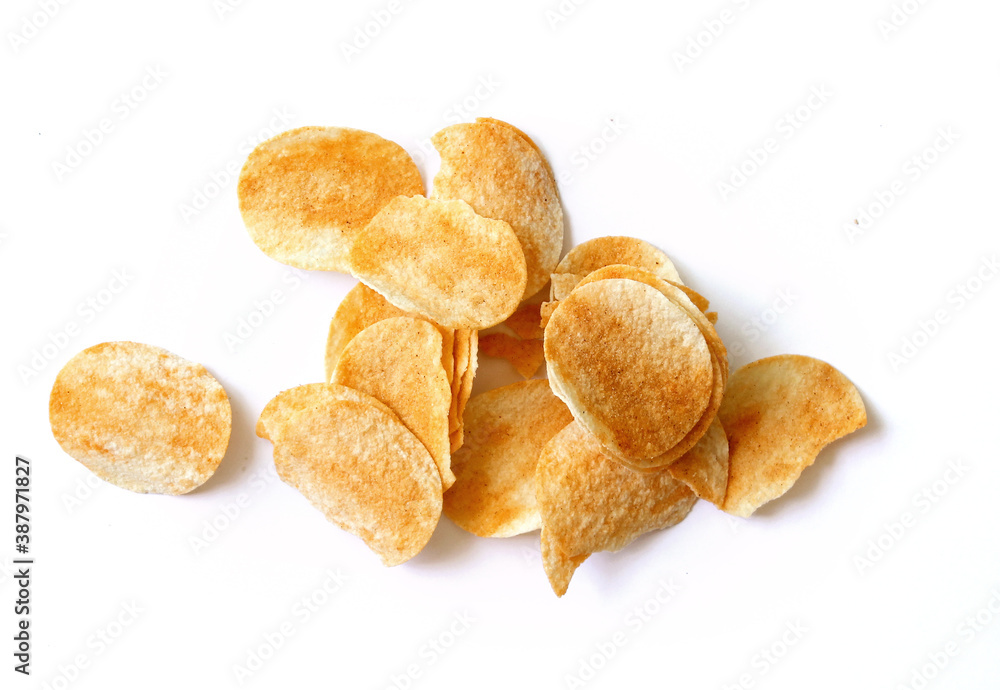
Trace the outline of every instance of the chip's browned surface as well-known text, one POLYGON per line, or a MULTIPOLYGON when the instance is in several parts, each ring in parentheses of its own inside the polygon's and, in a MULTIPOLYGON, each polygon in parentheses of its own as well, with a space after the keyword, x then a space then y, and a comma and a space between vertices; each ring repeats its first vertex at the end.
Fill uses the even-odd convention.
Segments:
POLYGON ((547 162, 535 144, 517 128, 496 120, 480 119, 475 122, 453 125, 438 132, 431 140, 441 155, 441 167, 433 182, 433 197, 444 199, 461 199, 469 203, 480 215, 508 222, 521 243, 526 261, 528 279, 522 296, 531 297, 545 285, 558 262, 563 244, 563 213, 554 176, 547 162))
POLYGON ((543 532, 569 557, 601 551, 618 551, 642 534, 675 525, 687 515, 698 498, 688 487, 665 472, 641 474, 632 471, 606 455, 598 441, 577 423, 573 422, 551 439, 540 455, 536 472, 536 494, 542 516, 543 532))
POLYGON ((783 355, 759 360, 738 369, 730 379, 718 416, 729 438, 729 481, 723 509, 737 516, 747 517, 763 504, 784 494, 794 483, 804 469, 813 463, 819 451, 829 443, 864 426, 867 420, 865 406, 857 389, 840 371, 823 361, 799 355, 783 355))
POLYGON ((350 272, 348 257, 351 246, 377 212, 395 196, 424 194, 424 187, 418 168, 402 147, 375 134, 354 129, 333 127, 303 127, 282 133, 256 147, 243 167, 238 184, 239 203, 244 222, 255 244, 272 258, 298 268, 350 272))
POLYGON ((539 529, 541 521, 535 496, 535 469, 540 452, 550 438, 572 421, 572 416, 565 404, 553 395, 546 380, 532 380, 501 387, 471 398, 464 416, 465 442, 452 458, 452 468, 457 479, 444 498, 444 513, 461 528, 482 537, 507 537, 539 529))
POLYGON ((455 478, 451 471, 449 415, 452 397, 452 390, 441 362, 442 338, 436 327, 426 321, 407 317, 392 317, 373 324, 353 338, 341 355, 331 381, 368 394, 385 404, 427 448, 441 473, 443 489, 451 486, 455 478))
POLYGON ((349 401, 372 405, 393 414, 385 404, 368 394, 336 383, 313 383, 299 386, 283 391, 270 400, 260 414, 255 429, 257 436, 278 443, 288 424, 295 414, 310 407, 336 401, 349 401))
POLYGON ((52 433, 63 450, 103 480, 137 493, 184 494, 203 484, 214 473, 225 455, 231 431, 231 408, 224 388, 205 368, 157 347, 133 342, 107 342, 86 349, 71 358, 57 376, 50 394, 49 411, 52 433))
POLYGON ((398 197, 387 204, 372 220, 350 250, 352 273, 399 308, 419 314, 447 327, 456 328, 483 329, 501 323, 516 310, 523 294, 526 277, 524 256, 516 236, 506 222, 480 216, 463 200, 444 201, 417 197, 398 197))
POLYGON ((673 477, 689 486, 699 498, 709 501, 721 508, 725 496, 728 479, 729 457, 729 446, 725 431, 716 417, 704 435, 699 439, 698 443, 680 458, 667 466, 666 471, 673 477))
POLYGON ((570 557, 563 553, 559 546, 553 542, 545 528, 543 526, 540 537, 543 567, 549 580, 552 590, 558 597, 562 597, 566 592, 575 570, 588 558, 590 554, 582 554, 570 557))
POLYGON ((542 339, 544 329, 541 323, 541 303, 523 303, 504 323, 509 328, 522 340, 542 339))
POLYGON ((479 342, 481 351, 485 356, 504 359, 511 363, 521 376, 529 380, 534 376, 544 362, 544 354, 543 343, 542 339, 528 340, 520 340, 504 333, 493 333, 480 335, 479 342))
POLYGON ((390 413, 372 405, 349 401, 327 400, 295 413, 274 449, 275 466, 281 479, 299 491, 334 524, 359 537, 389 566, 400 564, 416 555, 430 539, 441 514, 442 494, 440 475, 428 451, 402 423, 390 413))
POLYGON ((605 266, 623 264, 645 269, 662 279, 683 284, 672 262, 666 254, 649 243, 637 238, 621 236, 608 236, 593 239, 572 248, 560 262, 553 273, 586 275, 605 266))
POLYGON ((545 331, 544 352, 554 392, 568 404, 578 422, 589 430, 613 455, 635 462, 660 456, 680 443, 702 418, 716 388, 711 352, 700 330, 687 313, 653 287, 631 280, 608 279, 577 287, 552 314, 545 331))

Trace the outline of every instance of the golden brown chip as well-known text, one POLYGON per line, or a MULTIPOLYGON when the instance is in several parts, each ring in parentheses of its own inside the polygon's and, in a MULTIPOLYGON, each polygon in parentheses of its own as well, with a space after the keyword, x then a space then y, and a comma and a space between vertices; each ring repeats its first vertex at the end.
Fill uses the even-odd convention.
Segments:
POLYGON ((334 524, 359 537, 389 566, 400 564, 416 555, 430 539, 441 514, 442 492, 440 474, 428 451, 404 425, 391 414, 375 406, 349 401, 327 400, 294 414, 274 450, 275 464, 280 478, 299 491, 334 524))
POLYGON ((522 340, 542 339, 544 329, 541 324, 541 303, 523 303, 504 323, 509 328, 522 340))
POLYGON ((563 214, 554 176, 547 162, 535 144, 517 128, 496 120, 480 119, 473 123, 457 124, 441 130, 431 139, 441 156, 441 167, 433 182, 433 197, 441 199, 460 199, 469 203, 480 215, 508 222, 521 244, 526 261, 527 281, 522 294, 525 298, 535 294, 545 285, 558 262, 563 244, 563 214))
POLYGON ((820 450, 831 442, 864 426, 867 420, 865 406, 857 389, 840 371, 823 361, 799 355, 781 355, 755 361, 738 369, 731 378, 718 416, 729 437, 729 480, 723 510, 741 517, 748 517, 760 506, 784 494, 794 483, 804 469, 813 463, 820 450))
POLYGON ((662 279, 679 284, 683 284, 673 264, 667 255, 649 243, 636 238, 620 236, 607 236, 593 239, 576 246, 561 260, 553 273, 560 274, 577 274, 583 276, 609 265, 624 264, 647 270, 662 279))
POLYGON ((547 530, 543 527, 541 531, 541 553, 544 569, 554 593, 560 598, 565 594, 575 570, 588 558, 590 554, 582 554, 571 557, 562 552, 558 545, 554 543, 548 534, 547 530))
MULTIPOLYGON (((326 381, 330 381, 340 355, 349 342, 359 333, 367 327, 387 318, 406 316, 423 319, 418 315, 401 310, 390 303, 383 297, 363 283, 358 283, 344 298, 331 321, 325 355, 326 381)), ((427 321, 437 327, 442 337, 442 363, 451 386, 455 373, 454 350, 455 330, 427 321)))
POLYGON ((453 484, 455 478, 450 468, 449 412, 451 400, 451 388, 441 364, 442 339, 439 331, 426 321, 405 317, 394 317, 374 323, 352 339, 338 361, 332 381, 368 394, 384 403, 427 448, 440 472, 445 490, 453 484))
POLYGON ((461 528, 482 537, 507 537, 539 529, 541 521, 535 496, 535 469, 541 450, 552 437, 572 421, 572 416, 565 404, 553 395, 546 380, 532 380, 505 386, 471 398, 464 417, 465 443, 452 459, 452 467, 457 480, 444 497, 444 513, 461 528))
POLYGON ((633 472, 605 454, 599 442, 578 423, 573 422, 551 439, 540 455, 536 472, 536 494, 542 516, 543 532, 567 556, 576 556, 601 551, 618 551, 646 532, 673 526, 687 516, 697 499, 688 487, 665 472, 642 474, 633 472))
POLYGON ((709 312, 706 312, 705 315, 709 322, 714 326, 717 324, 718 318, 718 313, 713 311, 709 312))
POLYGON ((396 197, 378 213, 353 245, 350 255, 352 273, 399 308, 416 313, 450 328, 482 329, 498 324, 512 314, 520 303, 526 279, 524 257, 517 237, 506 222, 479 216, 462 200, 446 201, 416 197, 396 197))
POLYGON ((729 458, 729 446, 726 434, 720 422, 715 418, 707 431, 693 448, 688 451, 680 458, 667 466, 666 471, 673 477, 689 486, 699 498, 709 501, 720 508, 725 497, 728 480, 729 458))
POLYGON ((491 357, 504 359, 511 363, 521 376, 527 379, 532 378, 544 362, 544 354, 543 343, 542 339, 530 340, 520 340, 504 333, 493 333, 480 336, 480 346, 482 354, 491 357))
POLYGON ((63 450, 103 480, 137 493, 184 494, 201 485, 213 475, 225 455, 231 431, 231 407, 224 388, 202 365, 193 363, 158 347, 132 342, 110 342, 92 346, 75 355, 58 374, 50 394, 49 410, 52 433, 63 450))
POLYGON ((712 355, 703 335, 688 313, 654 288, 634 280, 608 279, 577 287, 553 313, 546 328, 544 350, 550 379, 556 382, 552 388, 570 407, 576 420, 591 432, 613 455, 635 462, 653 459, 676 447, 700 421, 713 396, 714 382, 712 355))
POLYGON ((343 298, 331 322, 327 342, 325 358, 326 381, 330 381, 340 355, 354 337, 368 326, 387 318, 402 316, 416 316, 393 305, 381 295, 362 283, 358 283, 343 298))
POLYGON ((377 212, 395 196, 424 194, 424 187, 418 168, 402 147, 375 134, 353 129, 332 127, 303 127, 282 133, 258 145, 250 155, 241 172, 238 184, 239 203, 244 222, 254 243, 273 259, 299 268, 350 272, 348 257, 351 246, 377 212))
POLYGON ((279 442, 290 421, 296 413, 313 406, 336 401, 348 401, 372 405, 394 415, 385 404, 368 394, 336 383, 313 383, 299 386, 283 391, 269 401, 261 413, 255 427, 256 435, 275 443, 279 442))

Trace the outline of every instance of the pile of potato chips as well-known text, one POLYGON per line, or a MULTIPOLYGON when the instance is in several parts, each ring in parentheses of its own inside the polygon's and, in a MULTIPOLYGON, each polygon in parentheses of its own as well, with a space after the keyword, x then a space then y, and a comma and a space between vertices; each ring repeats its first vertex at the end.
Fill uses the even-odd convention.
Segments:
POLYGON ((416 166, 401 147, 374 134, 351 129, 310 127, 288 131, 261 145, 250 155, 239 181, 240 208, 253 241, 269 256, 296 267, 350 272, 360 280, 335 311, 326 347, 326 382, 299 386, 277 395, 262 412, 256 433, 272 441, 278 473, 336 524, 360 537, 389 566, 412 558, 429 540, 442 511, 460 527, 482 537, 506 537, 539 530, 545 571, 556 594, 563 595, 575 570, 592 552, 619 550, 644 533, 683 521, 699 497, 739 517, 786 492, 826 444, 866 424, 865 408, 857 390, 837 369, 812 358, 788 355, 759 360, 732 373, 707 299, 686 286, 668 256, 644 240, 604 236, 577 246, 562 258, 563 214, 553 172, 536 144, 519 129, 493 119, 447 127, 432 138, 442 158, 428 198, 416 166), (526 380, 469 398, 480 354, 507 359, 526 380), (549 301, 535 298, 549 283, 549 301), (533 378, 545 363, 548 379, 533 378))

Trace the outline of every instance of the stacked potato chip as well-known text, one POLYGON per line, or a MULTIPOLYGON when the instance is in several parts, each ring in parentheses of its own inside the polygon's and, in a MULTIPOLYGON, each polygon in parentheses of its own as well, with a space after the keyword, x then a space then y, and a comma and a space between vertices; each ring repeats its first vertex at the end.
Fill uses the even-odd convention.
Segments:
POLYGON ((537 146, 522 131, 501 121, 482 119, 446 128, 432 138, 443 159, 429 199, 415 165, 400 147, 376 135, 351 129, 310 127, 289 131, 261 145, 250 155, 239 182, 240 207, 251 237, 270 257, 298 267, 351 272, 359 279, 333 316, 326 348, 326 382, 302 386, 280 393, 262 411, 256 433, 272 441, 278 473, 336 524, 360 537, 390 566, 411 558, 428 542, 442 511, 463 529, 481 536, 505 537, 540 529, 544 569, 556 594, 563 595, 576 568, 593 552, 619 550, 645 532, 676 525, 700 498, 743 517, 787 490, 824 445, 865 424, 864 404, 851 382, 830 365, 806 357, 784 356, 754 362, 730 375, 728 358, 707 299, 684 285, 669 257, 648 243, 628 237, 603 237, 576 247, 561 260, 563 215, 553 173, 537 146), (470 397, 480 345, 485 355, 508 358, 526 380, 546 363, 549 378, 524 381, 470 397), (550 302, 531 300, 551 280, 550 302))

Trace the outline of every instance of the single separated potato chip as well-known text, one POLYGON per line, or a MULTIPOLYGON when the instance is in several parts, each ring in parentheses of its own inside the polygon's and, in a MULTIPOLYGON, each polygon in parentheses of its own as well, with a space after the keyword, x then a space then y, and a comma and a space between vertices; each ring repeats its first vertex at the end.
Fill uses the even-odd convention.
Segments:
POLYGON ((723 510, 739 517, 748 517, 760 506, 784 494, 827 444, 864 426, 867 421, 865 406, 857 389, 841 372, 823 361, 801 355, 781 355, 755 361, 738 369, 730 380, 718 416, 729 438, 729 480, 723 510))
MULTIPOLYGON (((536 495, 542 518, 543 564, 550 573, 544 554, 547 542, 558 551, 552 556, 566 583, 581 560, 569 565, 566 560, 600 551, 619 551, 644 533, 673 526, 685 518, 698 498, 688 487, 665 472, 646 474, 635 473, 605 454, 596 439, 574 421, 553 437, 541 452, 536 471, 536 495)), ((551 573, 549 577, 557 594, 561 595, 551 573)))
POLYGON ((202 365, 193 363, 160 348, 135 342, 109 342, 90 347, 75 355, 58 374, 50 394, 49 410, 52 433, 63 450, 103 480, 137 493, 184 494, 201 485, 213 475, 225 455, 231 431, 231 407, 224 388, 202 365))
POLYGON ((442 365, 442 338, 437 328, 425 321, 407 317, 392 317, 373 324, 354 337, 342 353, 334 372, 332 383, 343 385, 368 394, 385 404, 429 451, 441 475, 443 488, 448 489, 456 480, 451 470, 449 420, 452 392, 442 365))
POLYGON ((504 359, 511 363, 521 376, 530 380, 538 371, 544 361, 543 341, 539 339, 533 340, 521 340, 504 333, 491 333, 480 336, 480 347, 483 354, 489 357, 504 359))
POLYGON ((339 401, 347 401, 371 405, 396 416, 385 404, 368 394, 342 385, 330 383, 311 383, 288 389, 280 393, 269 401, 259 416, 255 429, 257 436, 269 440, 275 444, 279 442, 290 421, 298 412, 319 405, 339 401))
POLYGON ((442 502, 441 476, 428 451, 395 416, 373 405, 343 400, 327 400, 293 414, 274 449, 275 466, 282 480, 299 491, 334 524, 359 537, 390 567, 410 559, 422 549, 430 538, 440 517, 442 502))
POLYGON ((564 403, 554 396, 545 380, 532 380, 501 387, 471 398, 464 418, 466 442, 451 460, 457 480, 444 497, 444 513, 462 529, 482 537, 507 537, 540 529, 541 519, 535 496, 535 469, 541 450, 555 434, 572 421, 572 415, 564 403))
POLYGON ((560 262, 553 273, 558 274, 576 274, 582 277, 604 267, 617 264, 624 264, 647 270, 662 279, 678 284, 684 284, 672 262, 666 254, 649 243, 637 238, 621 236, 608 236, 593 239, 572 248, 560 262))
POLYGON ((479 216, 465 201, 442 201, 415 197, 396 197, 376 215, 351 250, 352 273, 401 309, 415 313, 451 328, 483 329, 500 323, 516 310, 523 294, 526 277, 524 256, 517 238, 507 223, 479 216))
POLYGON ((469 203, 479 215, 508 222, 520 242, 526 262, 527 278, 522 295, 525 299, 535 294, 545 285, 559 260, 563 245, 563 213, 554 176, 547 162, 534 142, 516 127, 497 120, 480 118, 474 123, 466 123, 450 126, 435 134, 431 140, 441 155, 441 167, 434 179, 432 197, 439 199, 460 199, 469 203))
POLYGON ((260 144, 252 151, 241 172, 237 189, 241 214, 253 242, 271 258, 297 268, 350 272, 349 253, 355 240, 380 209, 396 196, 424 194, 424 185, 417 166, 402 147, 375 134, 354 129, 333 127, 303 127, 282 133, 260 144))
POLYGON ((544 351, 553 391, 567 403, 577 421, 593 434, 612 455, 634 463, 656 458, 679 445, 703 417, 717 385, 711 353, 703 335, 686 310, 681 308, 653 287, 632 280, 608 279, 577 287, 552 314, 545 331, 544 351))

